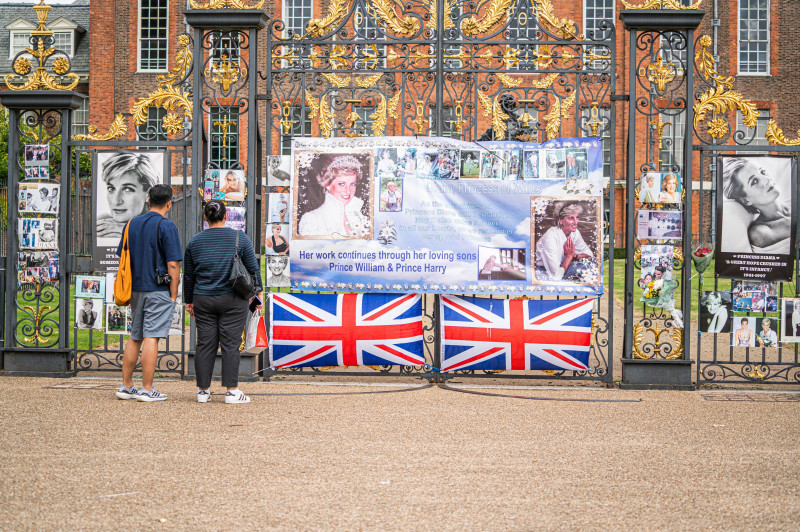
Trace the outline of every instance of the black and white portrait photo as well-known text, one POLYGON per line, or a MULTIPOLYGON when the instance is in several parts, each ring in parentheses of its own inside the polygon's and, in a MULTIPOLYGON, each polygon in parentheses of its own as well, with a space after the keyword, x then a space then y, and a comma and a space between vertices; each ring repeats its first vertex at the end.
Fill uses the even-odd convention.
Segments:
POLYGON ((312 151, 302 151, 296 154, 297 170, 296 182, 292 188, 294 195, 293 199, 297 215, 295 236, 302 238, 345 239, 353 238, 362 239, 371 239, 373 214, 372 210, 373 158, 371 152, 327 153, 312 151))
POLYGON ((784 298, 782 301, 782 314, 783 328, 781 332, 781 341, 789 343, 800 343, 800 298, 784 298))
POLYGON ((50 214, 58 214, 59 210, 60 188, 60 184, 34 183, 20 183, 19 187, 18 206, 19 213, 50 214))
POLYGON ((731 293, 728 291, 703 291, 700 300, 699 331, 705 333, 724 333, 731 332, 731 327, 733 314, 731 306, 732 304, 731 293))
POLYGON ((267 172, 267 185, 271 187, 278 186, 289 186, 291 179, 291 167, 292 157, 288 155, 273 155, 268 157, 267 164, 268 165, 267 172))
POLYGON ((290 287, 289 261, 289 257, 285 255, 269 255, 267 258, 267 287, 290 287))
POLYGON ((290 208, 290 192, 288 187, 281 187, 272 191, 269 196, 269 222, 282 224, 289 223, 291 211, 290 208))
POLYGON ((533 197, 532 202, 531 248, 533 252, 533 283, 564 281, 584 285, 596 285, 603 281, 599 276, 601 255, 601 221, 602 212, 598 197, 551 198, 533 197))
POLYGON ((103 299, 75 298, 75 321, 77 329, 93 329, 104 330, 103 307, 103 299))
POLYGON ((716 272, 720 277, 786 281, 791 280, 796 221, 797 215, 793 212, 794 198, 794 187, 790 186, 796 173, 791 156, 720 156, 718 165, 717 186, 717 226, 717 251, 715 264, 716 272))

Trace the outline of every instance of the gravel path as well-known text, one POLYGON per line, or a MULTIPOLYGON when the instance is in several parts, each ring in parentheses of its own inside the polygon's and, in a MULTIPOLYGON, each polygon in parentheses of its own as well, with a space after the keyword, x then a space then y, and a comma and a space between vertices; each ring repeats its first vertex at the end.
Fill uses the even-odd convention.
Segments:
POLYGON ((115 380, 0 378, 0 530, 220 530, 224 529, 353 530, 712 529, 797 529, 800 518, 800 394, 716 391, 682 392, 599 389, 480 389, 486 392, 555 399, 543 401, 460 393, 416 383, 404 386, 330 386, 281 383, 245 383, 241 388, 254 396, 251 405, 225 405, 217 394, 209 404, 195 404, 192 382, 160 381, 157 388, 171 396, 164 404, 114 400, 115 380))

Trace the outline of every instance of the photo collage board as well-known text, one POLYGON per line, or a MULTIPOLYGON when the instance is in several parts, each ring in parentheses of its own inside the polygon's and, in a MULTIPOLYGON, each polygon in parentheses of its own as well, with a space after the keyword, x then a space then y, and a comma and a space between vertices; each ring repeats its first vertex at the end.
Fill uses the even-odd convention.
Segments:
POLYGON ((738 154, 718 156, 716 190, 722 191, 716 195, 716 235, 714 254, 714 273, 717 278, 731 278, 730 290, 702 291, 698 325, 701 333, 731 333, 731 347, 774 349, 786 344, 800 343, 800 297, 783 297, 783 283, 792 283, 795 253, 797 206, 796 189, 791 185, 797 180, 797 169, 793 156, 738 154))
POLYGON ((267 257, 265 286, 270 289, 290 288, 290 258, 289 253, 291 237, 292 195, 291 191, 292 173, 292 157, 288 155, 274 155, 268 157, 268 166, 267 183, 269 194, 268 207, 264 231, 265 237, 265 246, 267 257))
POLYGON ((59 282, 58 219, 61 187, 59 183, 49 182, 50 145, 46 144, 30 144, 24 146, 24 155, 23 180, 19 181, 16 205, 18 211, 17 230, 18 241, 17 284, 21 286, 26 283, 59 282))
MULTIPOLYGON (((114 284, 117 273, 107 273, 103 275, 76 275, 74 289, 75 299, 75 328, 87 330, 91 329, 103 331, 107 334, 130 335, 132 320, 130 305, 124 306, 116 306, 114 296, 114 284)), ((182 275, 178 291, 178 297, 170 326, 169 335, 182 335, 184 327, 184 314, 182 300, 182 275)))
MULTIPOLYGON (((286 220, 291 231, 291 287, 298 290, 331 289, 428 293, 516 293, 602 294, 602 196, 603 190, 602 141, 594 138, 558 138, 540 144, 509 141, 470 142, 441 138, 394 137, 367 139, 293 139, 288 197, 281 198, 282 189, 272 189, 277 202, 271 210, 279 213, 287 204, 291 213, 286 220), (567 252, 564 240, 572 242, 567 252)), ((268 235, 267 249, 283 248, 284 228, 275 222, 268 235)))

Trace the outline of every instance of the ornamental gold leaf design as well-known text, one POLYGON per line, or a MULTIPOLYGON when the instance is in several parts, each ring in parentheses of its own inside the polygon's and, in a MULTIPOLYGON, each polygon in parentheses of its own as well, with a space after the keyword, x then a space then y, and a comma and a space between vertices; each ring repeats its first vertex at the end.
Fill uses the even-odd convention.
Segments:
POLYGON ((319 120, 320 130, 324 138, 328 138, 331 136, 333 129, 333 122, 335 115, 331 109, 327 101, 326 102, 327 95, 323 95, 320 97, 319 110, 319 120))
POLYGON ((510 118, 509 115, 504 112, 498 98, 495 96, 492 107, 492 122, 495 139, 504 139, 507 131, 507 122, 510 118))
POLYGON ((546 124, 546 137, 548 141, 557 137, 560 129, 561 121, 561 102, 560 98, 556 97, 555 101, 548 112, 544 117, 546 124))
POLYGON ((477 91, 477 95, 483 109, 483 116, 488 117, 490 113, 492 108, 492 104, 490 98, 481 91, 477 91))
POLYGON ((709 48, 712 44, 711 36, 703 35, 698 42, 699 46, 695 56, 695 61, 697 69, 706 80, 713 81, 718 84, 723 85, 728 89, 732 89, 734 81, 733 76, 722 76, 717 72, 716 63, 712 55, 709 51, 709 48))
POLYGON ((533 82, 531 84, 532 87, 540 89, 545 89, 551 87, 553 83, 559 75, 558 73, 554 73, 548 75, 541 79, 533 82))
POLYGON ((510 12, 510 7, 513 2, 512 0, 491 0, 486 10, 482 13, 463 19, 461 23, 461 30, 464 35, 468 37, 474 37, 491 29, 499 23, 504 24, 508 19, 510 12))
POLYGON ((540 23, 544 26, 548 26, 553 29, 564 39, 571 39, 577 36, 577 25, 571 20, 564 18, 559 18, 555 16, 553 6, 551 0, 531 0, 534 11, 540 23))
POLYGON ((387 122, 387 107, 385 98, 382 94, 375 112, 368 115, 368 116, 373 122, 371 128, 374 136, 380 137, 384 135, 387 122))
POLYGON ((677 0, 651 0, 639 5, 630 4, 624 0, 622 0, 622 3, 626 9, 662 9, 685 10, 698 10, 703 0, 699 0, 694 4, 687 6, 682 4, 677 0))
POLYGON ((329 57, 329 62, 331 63, 331 67, 334 71, 340 67, 347 67, 347 60, 344 58, 345 54, 345 49, 335 44, 329 57))
MULTIPOLYGON (((76 73, 66 73, 70 65, 67 60, 67 70, 63 70, 63 63, 60 67, 57 58, 54 62, 55 73, 72 81, 68 84, 64 85, 57 82, 53 76, 47 71, 45 65, 48 58, 57 51, 54 47, 44 49, 44 38, 39 37, 36 49, 26 48, 26 52, 38 60, 39 65, 22 85, 14 85, 12 82, 15 74, 25 76, 30 72, 32 65, 30 61, 19 58, 13 64, 13 71, 5 76, 5 83, 8 89, 17 91, 26 90, 72 90, 77 86, 79 79, 76 73)), ((40 21, 40 26, 45 23, 40 21)))
POLYGON ((394 2, 391 0, 368 0, 370 8, 370 12, 376 20, 384 24, 386 28, 395 33, 407 36, 411 36, 420 30, 420 24, 417 18, 409 16, 402 18, 398 15, 394 8, 394 2))
POLYGON ((178 40, 180 48, 176 55, 176 66, 168 73, 157 77, 159 87, 146 97, 138 98, 131 110, 133 123, 138 126, 145 124, 147 120, 148 109, 152 106, 163 108, 172 113, 179 108, 183 110, 183 115, 190 119, 192 115, 192 103, 191 94, 176 85, 188 74, 192 67, 192 56, 190 48, 190 38, 186 35, 181 35, 178 40))
POLYGON ((72 140, 84 140, 105 141, 118 139, 124 136, 127 131, 127 127, 122 113, 118 113, 115 117, 109 128, 108 132, 101 134, 97 134, 97 127, 93 125, 88 126, 88 134, 80 134, 72 136, 72 140))
POLYGON ((643 323, 636 323, 633 328, 633 344, 632 348, 633 352, 633 359, 649 359, 650 357, 646 355, 643 351, 644 327, 643 323))
POLYGON ((375 86, 383 74, 382 73, 378 73, 364 78, 357 78, 356 82, 359 88, 369 88, 375 86))
POLYGON ((307 118, 311 119, 315 118, 318 114, 320 110, 319 104, 312 94, 307 90, 305 92, 306 101, 306 105, 309 107, 310 111, 307 118))
POLYGON ((705 119, 708 113, 720 114, 728 111, 732 111, 737 109, 742 112, 743 122, 747 127, 752 129, 756 127, 759 114, 754 104, 749 100, 744 99, 738 92, 728 90, 724 85, 719 85, 715 89, 711 89, 702 95, 694 106, 694 112, 695 114, 693 123, 696 130, 705 119))
POLYGON ((348 10, 349 4, 349 0, 333 0, 328 6, 328 10, 325 16, 320 19, 311 19, 306 26, 306 36, 311 37, 320 37, 329 32, 329 28, 337 25, 341 21, 348 10))
POLYGON ((388 115, 396 119, 400 119, 399 112, 399 104, 400 98, 402 94, 400 90, 389 100, 388 107, 388 115))
MULTIPOLYGON (((436 0, 425 0, 424 4, 426 8, 431 15, 425 26, 429 28, 437 28, 438 17, 437 16, 436 0)), ((452 20, 451 15, 453 11, 455 0, 445 0, 444 5, 444 29, 446 30, 456 27, 452 20)))
POLYGON ((766 138, 770 144, 786 146, 800 146, 800 129, 797 133, 798 137, 794 139, 787 139, 781 129, 777 125, 774 119, 769 120, 766 132, 766 138))
POLYGON ((514 78, 506 74, 498 72, 497 77, 503 86, 509 88, 514 88, 519 86, 523 83, 521 78, 514 78))
POLYGON ((193 9, 220 9, 224 8, 239 9, 261 9, 264 4, 264 0, 260 0, 255 4, 250 5, 250 0, 211 0, 206 4, 201 4, 196 1, 198 0, 190 0, 190 7, 193 9))
POLYGON ((336 74, 332 73, 319 73, 325 79, 332 85, 338 88, 342 88, 348 86, 351 81, 351 76, 340 76, 336 74))
POLYGON ((670 335, 673 341, 674 345, 673 351, 664 358, 670 360, 681 359, 684 351, 683 334, 683 330, 675 327, 670 327, 670 335))

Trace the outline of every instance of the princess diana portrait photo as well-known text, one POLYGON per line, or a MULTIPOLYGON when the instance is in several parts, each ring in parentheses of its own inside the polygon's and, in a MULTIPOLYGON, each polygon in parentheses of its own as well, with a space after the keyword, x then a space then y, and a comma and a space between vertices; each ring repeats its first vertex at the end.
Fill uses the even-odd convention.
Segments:
POLYGON ((800 342, 800 298, 784 298, 782 301, 782 310, 781 314, 783 323, 783 327, 781 331, 781 342, 796 343, 800 342))

